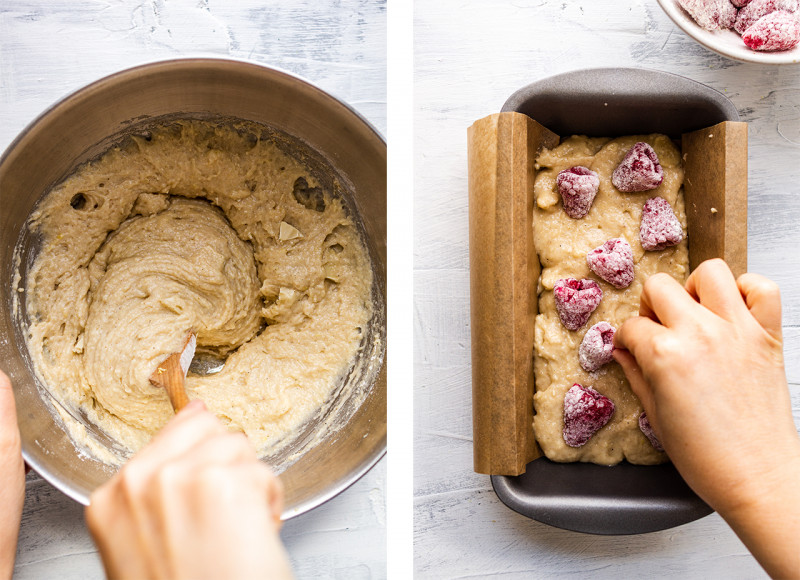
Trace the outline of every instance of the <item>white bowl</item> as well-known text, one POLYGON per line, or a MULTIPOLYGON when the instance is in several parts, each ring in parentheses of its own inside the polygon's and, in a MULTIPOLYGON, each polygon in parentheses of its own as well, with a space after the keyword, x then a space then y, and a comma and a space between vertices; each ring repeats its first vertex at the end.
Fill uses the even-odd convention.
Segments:
POLYGON ((680 5, 677 0, 657 0, 661 7, 677 26, 693 39, 708 49, 722 55, 739 61, 766 64, 800 64, 800 45, 791 50, 775 52, 760 52, 749 49, 744 43, 740 35, 732 29, 728 30, 707 31, 700 27, 680 5))

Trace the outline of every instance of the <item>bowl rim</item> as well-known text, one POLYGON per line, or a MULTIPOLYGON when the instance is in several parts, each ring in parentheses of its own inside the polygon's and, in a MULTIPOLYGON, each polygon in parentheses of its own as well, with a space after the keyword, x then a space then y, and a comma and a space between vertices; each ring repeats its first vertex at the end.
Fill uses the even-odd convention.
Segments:
POLYGON ((785 65, 800 64, 800 45, 789 51, 763 52, 750 50, 741 41, 741 50, 732 50, 727 48, 725 42, 720 42, 717 38, 719 34, 728 34, 739 35, 735 31, 725 30, 707 31, 700 27, 683 9, 678 3, 678 0, 657 0, 659 5, 672 21, 676 25, 691 38, 707 49, 718 54, 740 62, 773 65, 785 65))
MULTIPOLYGON (((177 68, 184 70, 188 67, 200 69, 230 64, 255 73, 266 71, 299 83, 312 90, 315 95, 343 109, 361 123, 386 147, 386 138, 365 116, 344 100, 320 87, 306 78, 281 68, 254 62, 250 60, 227 57, 203 56, 160 59, 145 62, 105 75, 62 96, 47 107, 20 131, 0 155, 0 169, 17 147, 36 126, 69 107, 73 103, 99 91, 110 85, 136 78, 144 74, 157 74, 177 68)), ((326 492, 300 502, 281 515, 282 521, 294 518, 327 502, 345 491, 372 469, 387 454, 387 440, 385 432, 372 452, 363 459, 356 469, 330 487, 326 492)), ((85 506, 89 505, 90 494, 86 494, 58 476, 43 462, 37 459, 30 449, 37 442, 22 440, 21 445, 23 458, 28 466, 52 486, 71 499, 85 506)), ((386 352, 384 351, 381 363, 382 368, 377 378, 386 373, 386 352)), ((23 412, 18 408, 17 415, 23 412)))

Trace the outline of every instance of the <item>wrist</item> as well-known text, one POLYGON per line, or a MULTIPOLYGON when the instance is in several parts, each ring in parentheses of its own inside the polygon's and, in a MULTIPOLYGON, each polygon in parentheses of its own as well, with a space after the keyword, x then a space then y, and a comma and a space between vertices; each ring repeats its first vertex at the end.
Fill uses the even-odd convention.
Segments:
POLYGON ((773 465, 755 477, 749 477, 750 484, 739 493, 735 494, 735 499, 716 509, 728 523, 771 577, 793 577, 800 573, 800 551, 797 543, 800 536, 800 495, 797 491, 797 483, 800 479, 800 438, 789 456, 783 456, 780 465, 773 465))

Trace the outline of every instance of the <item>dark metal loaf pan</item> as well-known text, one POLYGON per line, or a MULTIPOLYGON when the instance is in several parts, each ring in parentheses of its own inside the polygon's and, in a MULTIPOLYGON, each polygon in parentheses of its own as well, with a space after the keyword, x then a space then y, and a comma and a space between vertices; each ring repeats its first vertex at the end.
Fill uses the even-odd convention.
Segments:
MULTIPOLYGON (((533 83, 515 92, 504 104, 502 112, 514 111, 526 114, 562 137, 577 134, 612 137, 635 134, 663 133, 677 140, 685 133, 727 121, 739 121, 737 110, 724 95, 699 83, 673 74, 643 69, 608 68, 569 72, 533 83)), ((693 493, 672 465, 638 466, 625 463, 610 467, 579 463, 559 464, 542 457, 529 463, 525 474, 518 476, 492 476, 492 484, 499 498, 512 509, 535 520, 564 529, 606 535, 645 533, 665 529, 693 521, 711 513, 712 509, 693 493)))

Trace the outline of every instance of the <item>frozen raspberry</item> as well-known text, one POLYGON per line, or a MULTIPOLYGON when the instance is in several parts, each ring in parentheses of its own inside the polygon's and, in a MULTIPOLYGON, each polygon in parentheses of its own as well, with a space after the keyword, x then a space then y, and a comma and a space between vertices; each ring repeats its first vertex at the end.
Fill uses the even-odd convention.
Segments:
POLYGON ((753 0, 731 0, 731 2, 734 6, 738 8, 743 8, 753 0))
POLYGON ((600 429, 607 424, 614 412, 614 403, 591 387, 584 387, 576 382, 566 394, 564 400, 564 424, 563 437, 567 445, 574 447, 579 447, 583 445, 600 429))
POLYGON ((780 51, 792 49, 800 43, 800 19, 785 11, 775 11, 760 19, 746 30, 742 38, 745 44, 750 48, 757 51, 780 51))
POLYGON ((643 206, 640 227, 640 240, 643 248, 650 251, 661 250, 679 244, 683 238, 682 228, 670 205, 664 198, 656 197, 647 200, 643 206))
POLYGON ((607 363, 611 362, 613 349, 613 337, 616 329, 607 322, 603 321, 594 325, 586 332, 579 348, 579 361, 582 368, 588 372, 594 372, 607 363))
POLYGON ((628 152, 620 164, 612 174, 612 183, 621 192, 636 192, 650 190, 659 186, 663 180, 663 172, 657 156, 651 146, 643 142, 637 142, 628 152))
POLYGON ((568 329, 573 331, 582 327, 588 320, 591 314, 598 306, 602 298, 602 290, 595 280, 587 279, 578 280, 571 278, 557 280, 553 290, 558 314, 563 325, 568 329))
POLYGON ((645 412, 642 412, 638 421, 640 429, 657 451, 664 451, 664 449, 654 432, 647 416, 645 412))
POLYGON ((800 0, 753 0, 739 11, 734 26, 735 30, 742 35, 754 24, 763 17, 771 13, 782 10, 792 13, 797 12, 800 8, 800 0))
POLYGON ((722 29, 731 29, 734 25, 738 14, 738 10, 730 1, 726 0, 721 7, 719 26, 722 29))
POLYGON ((628 242, 623 238, 615 238, 607 241, 602 245, 590 251, 587 255, 587 262, 591 270, 601 278, 618 289, 622 289, 628 287, 634 279, 634 267, 632 250, 628 242))
POLYGON ((706 30, 712 31, 722 28, 731 28, 736 17, 736 7, 728 0, 678 0, 681 6, 693 19, 697 24, 706 30))
POLYGON ((582 166, 576 166, 559 172, 556 180, 559 193, 562 197, 564 210, 568 216, 574 219, 580 219, 588 214, 599 187, 599 177, 594 171, 582 166))

